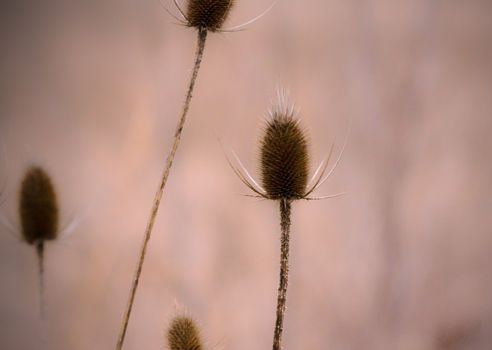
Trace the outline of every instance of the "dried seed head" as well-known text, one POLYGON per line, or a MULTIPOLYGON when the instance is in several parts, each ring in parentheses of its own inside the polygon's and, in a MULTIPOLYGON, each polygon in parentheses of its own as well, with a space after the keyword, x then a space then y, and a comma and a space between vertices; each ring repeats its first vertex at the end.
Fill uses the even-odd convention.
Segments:
POLYGON ((56 239, 58 228, 58 208, 56 196, 51 180, 44 170, 38 167, 33 167, 27 170, 21 185, 19 210, 23 239, 30 244, 38 243, 47 240, 52 240, 56 239))
POLYGON ((267 123, 263 138, 261 142, 260 155, 260 169, 262 184, 267 196, 271 199, 284 199, 291 200, 304 198, 306 191, 308 179, 309 166, 308 142, 305 133, 299 125, 299 121, 294 118, 294 113, 293 108, 284 106, 281 102, 271 112, 271 119, 267 123))
POLYGON ((189 27, 195 27, 199 29, 204 29, 213 32, 220 30, 226 19, 234 3, 234 0, 189 0, 186 15, 189 27))
POLYGON ((191 318, 184 316, 178 316, 173 319, 169 328, 167 336, 170 350, 201 350, 202 348, 199 331, 194 322, 191 318))

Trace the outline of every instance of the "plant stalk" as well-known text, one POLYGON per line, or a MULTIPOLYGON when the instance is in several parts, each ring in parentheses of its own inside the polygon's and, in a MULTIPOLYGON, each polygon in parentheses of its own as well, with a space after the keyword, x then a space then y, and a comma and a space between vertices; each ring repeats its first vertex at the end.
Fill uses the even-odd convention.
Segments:
POLYGON ((150 236, 155 223, 159 207, 169 175, 181 138, 184 126, 192 97, 195 84, 200 66, 202 61, 207 35, 207 29, 198 29, 197 47, 194 66, 188 88, 182 112, 174 134, 174 141, 170 152, 166 160, 165 166, 158 189, 155 196, 151 212, 145 232, 143 241, 132 284, 126 309, 124 315, 116 347, 117 350, 121 350, 123 346, 131 312, 133 307, 136 292, 139 282, 150 236))
POLYGON ((44 319, 44 307, 45 302, 44 293, 44 242, 41 240, 36 243, 35 248, 36 246, 36 252, 38 260, 38 269, 39 287, 38 285, 39 291, 39 307, 41 318, 42 319, 44 319))
POLYGON ((286 306, 286 297, 288 284, 289 262, 289 252, 291 216, 291 202, 286 199, 281 199, 280 202, 281 246, 280 275, 278 291, 276 318, 275 328, 273 342, 273 350, 281 350, 281 341, 283 330, 283 323, 286 306))

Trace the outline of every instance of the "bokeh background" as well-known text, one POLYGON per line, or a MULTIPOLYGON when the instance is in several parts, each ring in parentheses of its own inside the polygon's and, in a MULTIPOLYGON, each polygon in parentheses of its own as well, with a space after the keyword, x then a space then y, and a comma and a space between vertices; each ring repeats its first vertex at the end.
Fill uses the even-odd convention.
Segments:
MULTIPOLYGON (((243 32, 210 35, 183 139, 168 185, 150 246, 124 349, 165 349, 165 328, 175 313, 188 312, 199 321, 208 349, 269 349, 272 339, 278 274, 279 229, 276 204, 241 196, 247 192, 228 166, 217 139, 240 155, 245 165, 256 175, 258 142, 267 109, 279 84, 287 88, 311 139, 314 169, 335 141, 339 153, 350 119, 352 126, 347 148, 335 174, 318 192, 319 196, 345 191, 345 197, 317 202, 297 202, 294 206, 291 270, 284 344, 286 349, 444 350, 492 348, 492 160, 490 154, 492 147, 492 2, 487 0, 304 0, 281 0, 269 14, 243 32)), ((172 0, 101 0, 1 1, 0 18, 0 179, 4 184, 0 241, 0 348, 5 349, 110 349, 114 347, 147 217, 182 103, 193 60, 196 34, 176 24, 163 8, 173 9, 172 0), (21 176, 29 164, 41 164, 51 175, 59 193, 63 226, 79 223, 73 232, 48 245, 46 255, 46 320, 41 323, 38 310, 35 250, 20 241, 18 233, 17 193, 21 176)), ((238 1, 227 25, 243 23, 267 8, 271 0, 238 1)))

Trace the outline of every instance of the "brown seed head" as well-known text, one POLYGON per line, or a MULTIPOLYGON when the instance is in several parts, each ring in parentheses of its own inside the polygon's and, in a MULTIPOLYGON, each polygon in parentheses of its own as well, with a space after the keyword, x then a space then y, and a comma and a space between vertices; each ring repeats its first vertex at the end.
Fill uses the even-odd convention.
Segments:
POLYGON ((58 230, 58 208, 56 196, 51 180, 44 170, 38 167, 32 167, 27 171, 21 184, 19 210, 23 238, 27 243, 32 244, 43 241, 56 239, 58 230))
POLYGON ((170 350, 201 350, 202 348, 199 331, 194 322, 191 318, 184 316, 178 316, 173 319, 169 328, 167 336, 170 350))
POLYGON ((261 142, 260 155, 260 169, 262 184, 267 196, 271 199, 283 199, 292 200, 304 198, 308 181, 309 165, 308 142, 305 133, 299 125, 299 121, 294 118, 294 110, 280 105, 271 110, 271 119, 267 123, 263 138, 261 142))
POLYGON ((188 22, 188 26, 208 30, 212 32, 220 30, 226 19, 234 3, 234 0, 189 0, 186 15, 188 22))

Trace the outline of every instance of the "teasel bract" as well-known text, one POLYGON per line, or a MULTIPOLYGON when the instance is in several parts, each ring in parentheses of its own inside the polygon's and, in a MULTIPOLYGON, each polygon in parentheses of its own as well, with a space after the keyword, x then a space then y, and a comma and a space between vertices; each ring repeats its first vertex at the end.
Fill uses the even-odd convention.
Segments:
POLYGON ((233 152, 237 166, 228 158, 229 164, 240 179, 254 194, 248 196, 277 201, 279 206, 281 235, 280 242, 281 254, 276 316, 272 350, 281 350, 281 344, 286 303, 289 267, 289 256, 291 213, 292 202, 298 200, 317 200, 336 197, 343 193, 321 197, 311 197, 312 193, 328 179, 335 169, 340 161, 345 145, 331 168, 327 173, 329 161, 333 152, 334 144, 332 146, 327 157, 319 166, 313 176, 309 180, 309 167, 310 163, 309 142, 305 131, 300 125, 300 120, 296 118, 294 106, 289 104, 283 92, 279 90, 278 99, 269 112, 269 116, 260 142, 259 161, 260 182, 256 181, 242 164, 237 155, 233 152))
POLYGON ((169 10, 168 12, 183 25, 193 28, 197 30, 197 46, 193 68, 181 114, 174 135, 174 140, 170 152, 167 157, 165 165, 157 191, 154 198, 153 204, 144 235, 144 237, 130 291, 129 296, 116 346, 116 350, 122 349, 141 273, 148 245, 170 171, 180 142, 186 119, 189 109, 196 81, 201 64, 205 47, 207 36, 209 32, 230 32, 242 30, 246 26, 260 18, 271 9, 273 5, 259 16, 241 25, 224 30, 223 26, 226 21, 236 0, 188 0, 187 6, 185 12, 179 5, 177 0, 173 0, 175 5, 179 12, 181 18, 176 17, 169 10))
POLYGON ((39 282, 40 304, 41 315, 44 311, 44 252, 46 242, 55 240, 58 236, 59 211, 56 193, 50 177, 42 168, 36 166, 28 169, 22 181, 19 194, 19 213, 22 238, 26 243, 35 247, 37 252, 39 268, 39 282))
POLYGON ((202 350, 203 348, 199 330, 192 318, 185 316, 177 316, 172 320, 167 332, 167 336, 168 346, 170 350, 202 350))

